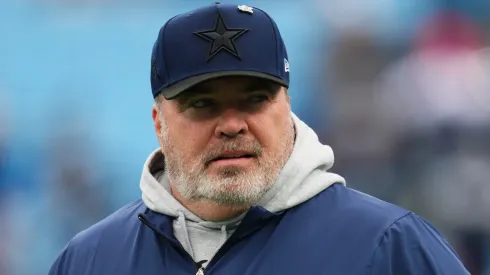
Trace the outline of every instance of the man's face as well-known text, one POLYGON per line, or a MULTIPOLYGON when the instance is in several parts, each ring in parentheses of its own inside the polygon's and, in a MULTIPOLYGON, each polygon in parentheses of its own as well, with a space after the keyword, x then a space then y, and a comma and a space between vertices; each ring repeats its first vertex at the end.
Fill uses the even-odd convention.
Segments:
POLYGON ((161 115, 154 111, 155 126, 166 162, 166 168, 172 185, 184 198, 194 200, 207 200, 229 206, 240 206, 253 204, 271 187, 292 151, 294 140, 294 132, 290 109, 289 99, 285 89, 265 81, 246 77, 230 77, 212 80, 198 85, 175 99, 161 102, 161 115))

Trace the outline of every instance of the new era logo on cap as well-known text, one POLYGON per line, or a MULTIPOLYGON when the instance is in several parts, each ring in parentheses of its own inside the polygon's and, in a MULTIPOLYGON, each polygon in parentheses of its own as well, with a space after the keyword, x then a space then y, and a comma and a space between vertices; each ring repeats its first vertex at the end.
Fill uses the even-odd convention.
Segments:
POLYGON ((173 99, 186 90, 199 83, 216 77, 233 76, 244 76, 260 78, 275 82, 285 87, 289 87, 289 66, 287 52, 281 35, 274 20, 263 11, 254 7, 215 3, 211 5, 178 15, 167 21, 160 31, 152 51, 151 80, 152 93, 155 98, 161 92, 166 99, 173 99))

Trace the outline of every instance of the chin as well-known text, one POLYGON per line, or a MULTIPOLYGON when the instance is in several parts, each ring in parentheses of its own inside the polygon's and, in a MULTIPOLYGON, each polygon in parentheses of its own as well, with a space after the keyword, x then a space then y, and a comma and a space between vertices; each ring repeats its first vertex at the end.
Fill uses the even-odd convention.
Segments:
POLYGON ((230 175, 222 176, 214 174, 201 183, 197 188, 199 189, 198 193, 203 197, 224 205, 245 205, 257 201, 270 187, 266 182, 262 176, 251 173, 239 173, 241 174, 232 176, 230 175))
POLYGON ((237 165, 229 165, 231 166, 220 167, 210 169, 208 175, 217 180, 221 180, 228 179, 237 178, 248 172, 249 168, 237 165))

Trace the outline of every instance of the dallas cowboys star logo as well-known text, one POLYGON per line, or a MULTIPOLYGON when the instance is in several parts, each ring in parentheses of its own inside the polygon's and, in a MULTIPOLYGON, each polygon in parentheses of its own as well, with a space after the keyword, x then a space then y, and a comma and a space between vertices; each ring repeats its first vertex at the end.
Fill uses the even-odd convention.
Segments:
POLYGON ((224 50, 241 60, 240 56, 236 48, 235 44, 235 40, 244 34, 249 29, 231 29, 227 27, 219 11, 218 14, 214 28, 214 29, 204 31, 196 32, 194 34, 206 40, 211 42, 211 47, 208 55, 207 62, 212 58, 218 53, 222 50, 224 50))

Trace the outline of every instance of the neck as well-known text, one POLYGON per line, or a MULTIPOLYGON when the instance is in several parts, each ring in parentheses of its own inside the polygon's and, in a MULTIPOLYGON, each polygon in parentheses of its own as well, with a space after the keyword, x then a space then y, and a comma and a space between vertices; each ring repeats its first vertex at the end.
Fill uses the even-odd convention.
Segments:
POLYGON ((211 221, 216 222, 228 220, 241 214, 245 212, 250 206, 246 205, 238 206, 227 206, 219 204, 218 203, 206 200, 198 200, 200 201, 186 199, 170 184, 171 190, 171 194, 180 204, 200 218, 206 221, 211 221))

